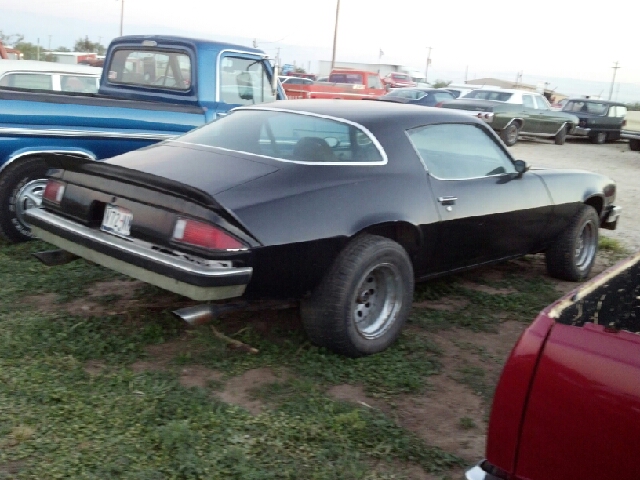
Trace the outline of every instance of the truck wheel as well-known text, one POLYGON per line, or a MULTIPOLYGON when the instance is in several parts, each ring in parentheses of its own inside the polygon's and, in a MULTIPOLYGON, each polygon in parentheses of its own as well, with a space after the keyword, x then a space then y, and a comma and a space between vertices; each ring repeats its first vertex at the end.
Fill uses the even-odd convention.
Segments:
POLYGON ((35 157, 24 160, 20 160, 6 168, 0 175, 0 235, 10 242, 15 243, 27 241, 32 238, 31 229, 24 216, 27 209, 41 206, 42 196, 47 181, 45 177, 48 169, 43 159, 35 157))
POLYGON ((595 144, 604 144, 607 140, 607 133, 603 132, 597 132, 596 134, 590 137, 591 142, 595 144))
POLYGON ((550 248, 545 252, 547 269, 549 275, 560 279, 572 281, 582 281, 586 279, 595 261, 598 245, 598 236, 599 218, 595 209, 588 205, 583 205, 567 227, 559 236, 550 248))
POLYGON ((640 140, 636 139, 630 139, 629 144, 630 150, 635 151, 640 151, 640 140))
POLYGON ((518 132, 519 130, 517 124, 511 123, 500 133, 500 137, 507 146, 513 146, 517 142, 518 136, 518 132))
POLYGON ((567 127, 565 126, 555 135, 554 140, 556 145, 563 145, 565 142, 567 134, 567 127))
POLYGON ((404 248, 392 240, 379 236, 366 234, 357 237, 346 246, 336 259, 328 272, 309 298, 301 302, 301 315, 304 327, 311 341, 317 345, 325 347, 337 353, 351 357, 358 357, 383 351, 397 339, 409 313, 413 299, 414 281, 412 264, 404 248))

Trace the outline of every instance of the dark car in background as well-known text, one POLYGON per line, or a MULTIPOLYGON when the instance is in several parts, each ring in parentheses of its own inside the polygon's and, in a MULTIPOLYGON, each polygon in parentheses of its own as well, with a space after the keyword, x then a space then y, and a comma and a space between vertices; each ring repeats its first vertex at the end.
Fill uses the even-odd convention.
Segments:
POLYGON ((621 139, 621 131, 626 123, 627 108, 625 104, 611 101, 580 98, 572 98, 567 101, 561 111, 576 115, 579 119, 579 123, 578 128, 570 135, 577 136, 587 136, 594 144, 603 144, 608 141, 613 141, 621 139))
POLYGON ((432 107, 439 106, 442 102, 454 100, 455 98, 453 94, 447 91, 440 89, 418 88, 397 88, 399 89, 394 89, 385 95, 377 98, 377 100, 390 101, 401 103, 407 103, 432 107))
POLYGON ((52 154, 46 157, 51 174, 43 195, 43 207, 26 210, 35 235, 71 253, 165 289, 201 301, 231 298, 281 297, 301 299, 301 319, 311 342, 353 358, 382 351, 396 340, 408 315, 413 300, 414 282, 476 266, 545 251, 549 274, 572 281, 585 280, 596 258, 599 227, 615 229, 620 211, 614 206, 616 183, 604 176, 582 171, 529 169, 523 160, 515 160, 485 121, 452 111, 379 101, 293 100, 234 109, 229 115, 174 139, 100 162, 68 154, 52 154))

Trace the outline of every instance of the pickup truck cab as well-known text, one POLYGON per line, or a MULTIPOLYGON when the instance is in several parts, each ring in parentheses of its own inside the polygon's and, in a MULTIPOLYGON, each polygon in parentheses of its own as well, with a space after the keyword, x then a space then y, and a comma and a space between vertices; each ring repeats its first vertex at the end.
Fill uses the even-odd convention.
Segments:
POLYGON ((387 93, 382 84, 380 77, 377 73, 360 70, 342 69, 334 69, 329 76, 328 81, 324 82, 317 82, 306 85, 296 85, 287 83, 283 84, 284 89, 287 95, 288 99, 333 99, 356 100, 379 97, 387 93))
POLYGON ((43 157, 53 154, 73 154, 81 158, 99 160, 119 155, 178 135, 225 115, 232 107, 272 101, 285 98, 266 55, 260 50, 231 44, 171 36, 126 36, 115 39, 108 48, 98 94, 79 94, 59 92, 35 92, 17 88, 0 88, 0 101, 3 107, 0 113, 0 235, 11 242, 31 239, 30 227, 24 216, 26 210, 40 205, 47 169, 43 157))

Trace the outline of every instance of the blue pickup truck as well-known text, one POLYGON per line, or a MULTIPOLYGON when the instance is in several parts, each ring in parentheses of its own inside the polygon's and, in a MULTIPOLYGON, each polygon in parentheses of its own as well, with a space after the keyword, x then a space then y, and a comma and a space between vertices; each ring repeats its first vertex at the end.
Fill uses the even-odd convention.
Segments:
POLYGON ((47 170, 44 159, 47 155, 62 153, 98 160, 108 158, 176 136, 225 115, 234 106, 268 102, 285 97, 271 64, 264 52, 252 48, 217 42, 169 36, 126 36, 115 39, 108 48, 98 94, 36 92, 17 89, 0 88, 0 235, 10 242, 20 242, 31 238, 30 228, 24 217, 24 211, 40 205, 47 170))

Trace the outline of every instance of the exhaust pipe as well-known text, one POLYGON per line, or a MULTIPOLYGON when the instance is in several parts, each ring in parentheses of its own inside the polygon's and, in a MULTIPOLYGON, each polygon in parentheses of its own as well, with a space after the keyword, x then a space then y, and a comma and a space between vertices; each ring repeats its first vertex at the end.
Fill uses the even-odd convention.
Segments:
POLYGON ((67 251, 60 249, 56 250, 42 251, 40 252, 32 253, 33 256, 39 260, 44 264, 48 266, 57 266, 66 264, 78 259, 82 257, 80 257, 67 251))
POLYGON ((249 305, 245 302, 240 302, 238 303, 232 303, 215 305, 213 304, 207 304, 184 308, 173 311, 172 314, 181 319, 191 326, 196 326, 205 324, 211 321, 223 313, 227 313, 235 311, 243 310, 249 305))

